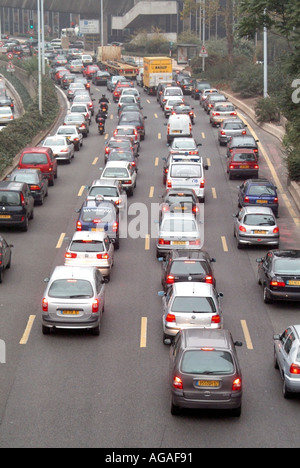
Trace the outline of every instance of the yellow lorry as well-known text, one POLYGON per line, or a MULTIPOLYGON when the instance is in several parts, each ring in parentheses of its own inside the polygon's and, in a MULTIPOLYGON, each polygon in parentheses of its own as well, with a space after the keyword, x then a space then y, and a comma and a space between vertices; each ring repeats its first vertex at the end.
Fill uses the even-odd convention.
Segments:
POLYGON ((143 78, 143 83, 144 89, 149 95, 156 94, 157 87, 160 82, 172 82, 172 59, 169 57, 144 57, 143 62, 144 73, 143 78))

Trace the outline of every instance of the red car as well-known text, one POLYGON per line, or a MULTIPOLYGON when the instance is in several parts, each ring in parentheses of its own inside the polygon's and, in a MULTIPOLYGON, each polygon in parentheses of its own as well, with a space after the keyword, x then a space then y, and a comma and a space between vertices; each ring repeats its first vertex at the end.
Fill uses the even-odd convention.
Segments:
POLYGON ((83 71, 83 76, 90 80, 92 79, 93 75, 97 73, 97 71, 100 71, 99 67, 96 65, 89 65, 85 67, 83 71))
POLYGON ((235 176, 245 178, 249 177, 253 178, 257 178, 258 176, 259 167, 257 155, 254 150, 241 148, 236 148, 232 150, 227 162, 227 172, 229 175, 229 179, 231 179, 235 176))
POLYGON ((127 88, 131 88, 132 86, 133 85, 129 82, 121 82, 116 85, 116 86, 113 93, 113 98, 114 102, 118 102, 119 99, 122 91, 122 89, 127 88))
POLYGON ((67 69, 61 69, 59 70, 55 73, 54 80, 57 84, 60 84, 61 82, 62 77, 67 74, 71 74, 71 72, 67 69))
POLYGON ((54 186, 54 181, 57 177, 57 161, 53 155, 51 148, 43 147, 26 147, 22 152, 19 161, 18 168, 21 169, 35 168, 35 169, 39 168, 44 176, 48 179, 50 185, 54 186))

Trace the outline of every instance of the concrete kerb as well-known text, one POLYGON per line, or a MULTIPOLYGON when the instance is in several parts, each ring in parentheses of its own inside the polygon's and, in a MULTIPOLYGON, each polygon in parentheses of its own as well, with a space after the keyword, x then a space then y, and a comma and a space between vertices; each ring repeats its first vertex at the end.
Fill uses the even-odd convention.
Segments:
MULTIPOLYGON (((283 125, 276 125, 268 123, 260 124, 257 122, 255 113, 254 109, 250 107, 242 101, 236 98, 229 93, 221 91, 237 108, 243 112, 252 119, 252 121, 262 129, 274 136, 282 143, 285 133, 285 129, 283 125)), ((287 184, 289 192, 293 199, 300 212, 300 187, 298 183, 288 179, 287 184)))
MULTIPOLYGON (((46 130, 44 130, 38 133, 33 139, 31 143, 32 146, 38 146, 45 138, 49 133, 51 133, 62 117, 68 107, 68 102, 66 97, 62 90, 57 86, 56 87, 57 91, 63 98, 64 105, 60 106, 60 111, 57 116, 57 117, 52 125, 46 130)), ((5 180, 5 179, 18 165, 22 150, 14 157, 12 165, 5 170, 1 177, 1 180, 5 180)), ((60 101, 61 103, 61 98, 60 101)))

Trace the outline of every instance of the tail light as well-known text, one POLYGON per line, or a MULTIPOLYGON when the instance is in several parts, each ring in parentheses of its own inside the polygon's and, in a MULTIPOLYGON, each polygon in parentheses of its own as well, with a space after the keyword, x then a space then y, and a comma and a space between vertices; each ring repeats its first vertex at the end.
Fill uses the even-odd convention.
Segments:
POLYGON ((244 200, 245 203, 249 203, 249 198, 250 197, 246 196, 245 195, 244 200))
POLYGON ((279 227, 277 227, 273 229, 273 233, 276 234, 274 233, 279 233, 279 227))
POLYGON ((120 205, 122 201, 121 199, 118 199, 114 201, 115 205, 120 205))
POLYGON ((189 241, 189 245, 200 245, 200 240, 198 239, 194 241, 189 241))
POLYGON ((221 135, 225 135, 226 134, 225 131, 222 130, 220 133, 221 135))
POLYGON ((254 167, 255 169, 259 169, 259 165, 255 165, 254 167))
POLYGON ((238 114, 235 112, 231 112, 230 115, 233 116, 238 114))
POLYGON ((96 257, 98 259, 109 259, 109 254, 107 253, 103 253, 105 254, 97 254, 96 257))
POLYGON ((235 379, 232 384, 232 391, 241 391, 242 387, 242 381, 240 377, 239 377, 235 379))
POLYGON ((203 178, 200 182, 200 188, 204 188, 205 186, 205 181, 203 178))
POLYGON ((44 299, 43 297, 42 302, 42 310, 46 312, 48 312, 48 302, 45 297, 44 299))
POLYGON ((229 169, 234 169, 234 164, 230 164, 229 167, 229 169))
POLYGON ((77 254, 72 252, 66 252, 65 254, 65 258, 68 259, 72 259, 77 258, 77 254))
POLYGON ((92 304, 92 313, 97 313, 99 310, 99 300, 98 298, 94 300, 92 304))
POLYGON ((206 275, 205 279, 205 283, 212 284, 213 284, 213 276, 211 275, 206 275))
POLYGON ((214 116, 218 116, 221 114, 218 112, 213 112, 212 115, 214 116))
POLYGON ((292 363, 290 367, 290 373, 295 375, 299 375, 300 373, 300 366, 294 363, 292 363))
POLYGON ((239 226, 239 231, 244 232, 246 232, 246 228, 243 226, 239 226))
POLYGON ((171 180, 167 180, 167 188, 172 188, 172 181, 171 180))
POLYGON ((199 212, 199 210, 198 206, 195 205, 194 207, 193 205, 192 212, 195 213, 199 212))
POLYGON ((181 389, 182 391, 183 387, 183 383, 181 378, 177 376, 174 376, 173 381, 173 387, 176 389, 181 389))
POLYGON ((213 315, 211 319, 211 323, 213 324, 217 324, 221 323, 221 318, 219 314, 215 315, 213 315))
POLYGON ((279 281, 275 278, 270 281, 270 286, 273 287, 285 287, 285 282, 283 281, 279 281))
POLYGON ((37 185, 31 185, 30 188, 31 192, 32 191, 40 190, 40 187, 37 185))
POLYGON ((175 277, 172 275, 168 275, 166 279, 166 284, 173 284, 175 280, 175 277))
POLYGON ((258 149, 255 148, 254 151, 256 153, 258 153, 258 149))
POLYGON ((60 151, 62 152, 68 152, 68 150, 69 149, 65 148, 60 151))
POLYGON ((20 199, 21 197, 21 202, 22 206, 25 206, 25 201, 23 193, 21 191, 21 195, 20 199))
POLYGON ((76 226, 76 230, 78 231, 82 231, 82 225, 80 221, 77 221, 76 226))
POLYGON ((166 322, 176 322, 176 319, 174 314, 172 314, 168 313, 166 317, 166 322))
POLYGON ((246 130, 243 130, 242 133, 242 135, 246 135, 246 130))
POLYGON ((124 185, 128 185, 131 184, 131 180, 126 180, 122 181, 123 186, 124 185))
POLYGON ((278 197, 275 197, 274 199, 274 203, 278 203, 278 197))
POLYGON ((117 232, 118 228, 118 222, 114 222, 113 227, 113 232, 117 232))
POLYGON ((161 238, 159 238, 158 243, 160 245, 170 245, 170 241, 165 240, 161 238))

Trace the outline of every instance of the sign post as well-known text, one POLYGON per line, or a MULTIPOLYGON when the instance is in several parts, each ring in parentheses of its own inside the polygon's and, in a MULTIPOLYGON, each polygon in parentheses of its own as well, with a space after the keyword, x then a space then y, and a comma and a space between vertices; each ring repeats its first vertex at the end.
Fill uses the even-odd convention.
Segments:
POLYGON ((205 69, 205 58, 209 57, 208 56, 207 50, 205 46, 206 45, 202 45, 201 49, 199 53, 199 57, 202 57, 202 70, 204 73, 205 69))

